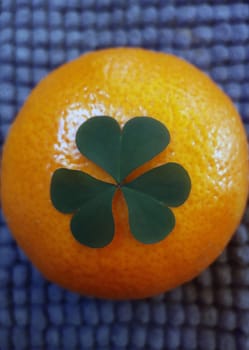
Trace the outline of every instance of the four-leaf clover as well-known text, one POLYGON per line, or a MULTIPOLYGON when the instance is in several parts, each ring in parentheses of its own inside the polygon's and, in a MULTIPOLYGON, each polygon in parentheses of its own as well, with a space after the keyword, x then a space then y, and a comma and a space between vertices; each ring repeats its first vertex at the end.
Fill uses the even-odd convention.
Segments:
POLYGON ((76 144, 80 152, 86 157, 101 167, 112 176, 116 184, 107 183, 97 179, 81 171, 62 168, 56 170, 52 176, 50 192, 53 205, 60 212, 74 214, 71 221, 71 231, 77 241, 90 247, 97 248, 104 247, 112 241, 115 229, 112 211, 112 200, 116 190, 120 187, 128 206, 130 230, 136 239, 145 244, 158 242, 166 237, 173 229, 175 225, 175 217, 170 207, 177 207, 184 203, 189 195, 191 187, 191 181, 187 172, 181 165, 171 162, 152 169, 129 182, 124 181, 132 171, 150 160, 165 149, 169 143, 170 137, 168 130, 162 123, 150 117, 136 117, 128 121, 122 129, 114 118, 106 116, 97 116, 89 119, 80 126, 76 135, 76 144))

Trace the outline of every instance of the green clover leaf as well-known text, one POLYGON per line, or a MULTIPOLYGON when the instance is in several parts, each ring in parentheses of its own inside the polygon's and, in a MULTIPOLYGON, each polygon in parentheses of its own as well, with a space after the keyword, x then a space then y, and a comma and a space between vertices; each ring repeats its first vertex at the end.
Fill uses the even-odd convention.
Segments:
POLYGON ((104 247, 112 241, 115 229, 112 211, 112 200, 117 188, 121 188, 128 207, 130 230, 136 239, 145 244, 158 242, 165 238, 173 229, 175 225, 175 217, 170 207, 176 207, 184 203, 188 198, 191 187, 191 180, 186 170, 180 165, 176 163, 168 163, 150 170, 130 182, 123 182, 132 171, 150 160, 165 149, 169 143, 170 137, 168 130, 162 123, 150 117, 136 117, 128 121, 124 126, 122 130, 116 120, 107 116, 97 116, 89 119, 80 126, 76 135, 76 144, 81 153, 109 173, 115 180, 117 184, 111 184, 98 180, 87 174, 80 171, 61 168, 56 170, 52 176, 50 192, 52 203, 59 212, 74 214, 71 223, 71 231, 77 241, 90 247, 97 248, 104 247))

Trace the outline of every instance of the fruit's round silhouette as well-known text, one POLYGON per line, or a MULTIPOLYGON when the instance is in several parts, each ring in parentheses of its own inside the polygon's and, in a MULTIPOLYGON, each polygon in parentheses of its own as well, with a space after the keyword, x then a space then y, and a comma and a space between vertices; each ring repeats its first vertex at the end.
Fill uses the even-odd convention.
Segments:
POLYGON ((45 277, 71 290, 90 295, 112 298, 140 298, 163 292, 193 278, 206 267, 220 254, 239 224, 245 206, 248 190, 248 160, 246 136, 239 116, 229 98, 202 72, 190 64, 174 56, 137 49, 120 48, 99 51, 85 55, 58 68, 39 83, 28 98, 13 124, 4 147, 2 163, 2 205, 7 222, 13 235, 26 254, 45 277), (170 144, 164 151, 132 174, 130 179, 156 166, 169 162, 178 162, 188 171, 192 184, 190 196, 182 206, 173 209, 176 219, 175 229, 162 241, 155 244, 143 244, 135 240, 129 229, 127 208, 121 193, 114 195, 113 210, 115 222, 115 239, 106 247, 97 249, 89 248, 77 242, 70 231, 70 215, 61 213, 53 207, 50 197, 50 183, 53 172, 60 167, 82 170, 101 180, 112 181, 107 173, 80 154, 75 143, 75 135, 78 128, 86 119, 97 115, 110 115, 122 125, 128 120, 136 116, 150 116, 166 124, 171 136, 170 144))

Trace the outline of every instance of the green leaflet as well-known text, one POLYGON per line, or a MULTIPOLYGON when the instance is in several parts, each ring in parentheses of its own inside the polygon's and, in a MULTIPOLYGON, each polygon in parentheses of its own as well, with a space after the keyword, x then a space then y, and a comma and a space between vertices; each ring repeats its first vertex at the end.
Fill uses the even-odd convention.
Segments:
POLYGON ((128 188, 136 190, 142 192, 159 201, 163 203, 167 206, 176 207, 184 203, 188 197, 190 192, 191 186, 191 181, 189 176, 186 170, 180 165, 176 163, 168 163, 161 166, 152 169, 145 173, 126 185, 128 188))
POLYGON ((158 242, 165 238, 173 229, 175 225, 175 218, 171 210, 163 205, 160 201, 156 200, 152 197, 150 197, 143 193, 137 191, 133 189, 127 188, 124 186, 122 190, 127 203, 129 214, 129 222, 131 231, 135 238, 142 243, 149 244, 158 242))
POLYGON ((64 213, 72 213, 78 210, 71 220, 71 230, 75 238, 81 243, 90 247, 99 248, 104 246, 111 242, 114 234, 114 224, 112 214, 112 199, 116 189, 114 185, 100 181, 81 171, 60 168, 55 171, 52 177, 51 186, 51 197, 54 207, 58 210, 64 213))
POLYGON ((77 132, 76 139, 77 146, 81 153, 108 172, 117 181, 115 185, 98 180, 87 174, 80 171, 60 168, 56 170, 52 176, 50 192, 52 203, 56 209, 64 213, 74 213, 71 222, 71 231, 77 241, 91 248, 102 248, 112 241, 115 229, 112 213, 112 200, 117 187, 121 187, 128 207, 130 229, 135 238, 141 242, 146 244, 159 242, 167 236, 173 229, 175 225, 175 218, 173 212, 167 207, 176 207, 184 203, 188 197, 191 189, 191 180, 186 170, 180 165, 176 163, 168 163, 150 170, 130 182, 123 184, 123 180, 134 170, 156 156, 168 145, 170 138, 167 128, 160 122, 150 117, 136 117, 128 121, 121 130, 118 123, 113 118, 105 116, 100 116, 91 118, 82 124, 77 132))
POLYGON ((105 246, 111 242, 113 238, 114 234, 114 223, 112 213, 112 202, 113 196, 115 192, 115 187, 113 186, 100 194, 85 202, 79 209, 73 217, 71 223, 71 229, 73 234, 77 241, 89 247, 94 248, 101 248, 105 246))
POLYGON ((150 117, 136 117, 128 121, 122 131, 116 120, 110 117, 104 116, 91 118, 81 125, 76 136, 76 144, 81 153, 108 172, 117 182, 122 182, 129 174, 133 170, 150 160, 164 149, 168 145, 170 136, 168 131, 163 124, 150 117))
POLYGON ((80 171, 61 168, 55 171, 52 177, 50 194, 54 207, 58 210, 64 213, 71 213, 75 211, 90 199, 91 199, 110 188, 115 186, 96 179, 87 174, 80 171))

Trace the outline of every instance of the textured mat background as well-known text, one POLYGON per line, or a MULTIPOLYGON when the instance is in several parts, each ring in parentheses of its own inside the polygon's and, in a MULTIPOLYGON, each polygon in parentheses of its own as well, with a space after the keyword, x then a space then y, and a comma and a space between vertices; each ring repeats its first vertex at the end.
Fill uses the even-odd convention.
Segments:
MULTIPOLYGON (((114 302, 81 297, 66 291, 44 280, 18 248, 1 218, 0 251, 0 350, 29 350, 132 349, 158 349, 249 350, 249 208, 242 224, 223 255, 197 279, 169 293, 150 299, 138 301, 114 302)), ((111 46, 138 46, 175 53, 189 60, 210 74, 234 100, 249 132, 249 1, 213 1, 113 0, 1 0, 0 5, 0 129, 1 146, 12 120, 32 88, 43 76, 62 63, 90 50, 111 46)))

